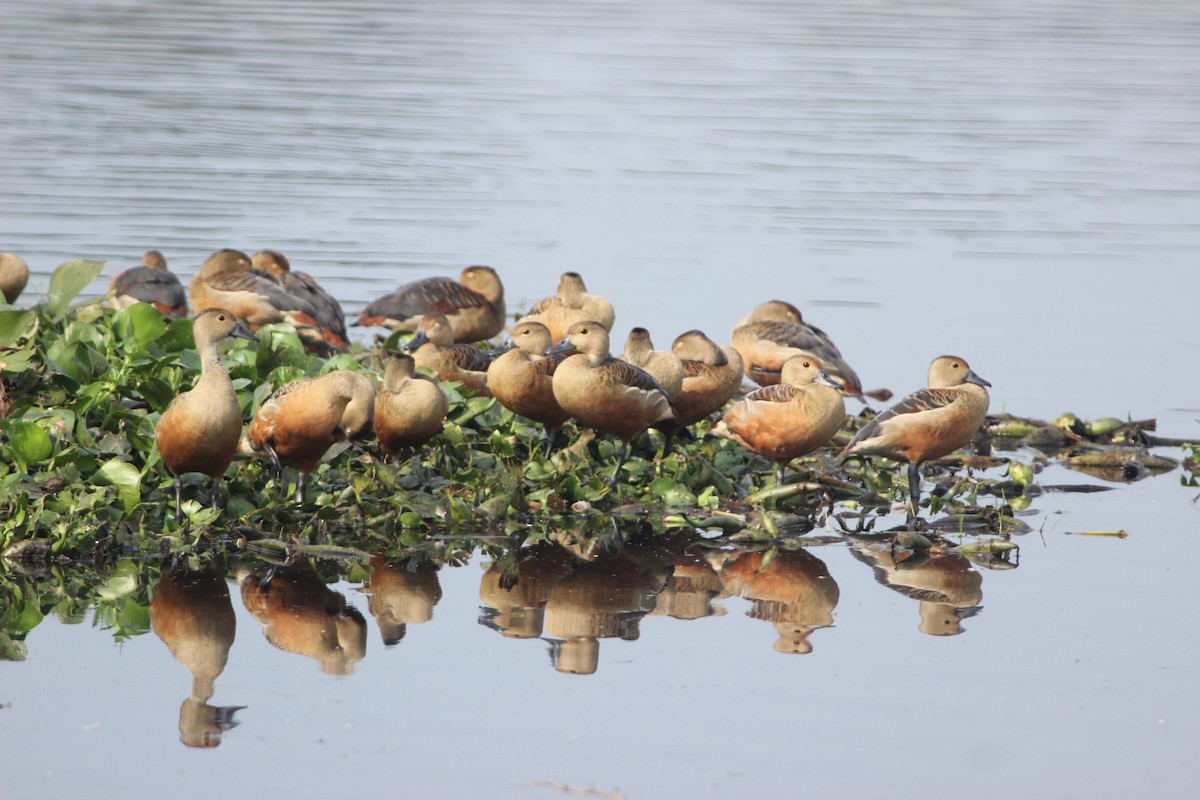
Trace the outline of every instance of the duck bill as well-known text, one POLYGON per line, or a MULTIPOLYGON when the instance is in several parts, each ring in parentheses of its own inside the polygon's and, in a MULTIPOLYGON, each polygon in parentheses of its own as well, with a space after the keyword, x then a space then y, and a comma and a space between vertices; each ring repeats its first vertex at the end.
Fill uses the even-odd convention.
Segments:
POLYGON ((546 355, 550 355, 558 353, 564 353, 573 351, 575 348, 568 336, 559 342, 552 346, 546 351, 546 355))
POLYGON ((839 382, 831 378, 824 370, 819 370, 813 381, 814 384, 821 384, 835 389, 839 391, 844 391, 845 387, 839 382))
POLYGON ((991 387, 992 384, 979 376, 972 370, 968 369, 968 373, 963 382, 973 383, 980 386, 987 387, 991 387))
POLYGON ((499 347, 485 352, 488 357, 493 359, 517 347, 510 337, 504 341, 499 347))
POLYGON ((402 349, 410 352, 429 342, 428 337, 424 331, 417 331, 411 339, 404 345, 402 349))
POLYGON ((257 342, 259 339, 256 335, 252 333, 243 325, 239 322, 235 326, 228 336, 257 342))

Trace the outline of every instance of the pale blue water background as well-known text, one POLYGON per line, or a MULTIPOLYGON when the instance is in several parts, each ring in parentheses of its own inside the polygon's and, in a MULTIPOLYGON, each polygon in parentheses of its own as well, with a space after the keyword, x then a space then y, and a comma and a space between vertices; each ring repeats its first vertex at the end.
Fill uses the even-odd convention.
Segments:
MULTIPOLYGON (((617 341, 631 325, 648 326, 660 347, 693 326, 720 340, 757 301, 784 297, 832 335, 868 387, 916 388, 932 356, 957 351, 994 384, 993 408, 1021 414, 1158 417, 1162 434, 1196 437, 1200 218, 1200 6, 1189 2, 1037 2, 929 4, 860 0, 828 6, 794 3, 106 3, 8 1, 0 10, 0 249, 23 254, 36 272, 29 292, 44 291, 52 267, 74 256, 109 259, 105 279, 155 246, 185 278, 217 247, 278 248, 340 295, 350 313, 402 281, 488 262, 505 278, 511 310, 552 291, 560 271, 575 269, 617 306, 617 341)), ((46 622, 30 635, 28 662, 0 665, 0 748, 13 796, 301 795, 386 791, 422 796, 554 797, 538 780, 617 789, 628 797, 720 797, 814 791, 833 796, 1193 797, 1200 783, 1196 646, 1185 611, 1195 603, 1197 505, 1173 474, 1100 496, 1041 498, 1019 570, 984 575, 984 608, 957 638, 920 635, 915 603, 879 586, 843 546, 817 550, 842 589, 833 629, 815 632, 811 656, 777 655, 770 625, 743 617, 744 600, 725 601, 731 614, 689 623, 647 617, 639 642, 604 641, 595 677, 557 676, 538 642, 511 642, 476 624, 479 565, 441 572, 445 598, 396 650, 382 651, 375 628, 356 676, 336 680, 266 644, 246 615, 214 702, 250 706, 216 752, 190 752, 177 743, 175 722, 187 675, 152 635, 116 647, 107 632, 46 622), (1127 540, 1068 538, 1064 530, 1128 528, 1127 540)))

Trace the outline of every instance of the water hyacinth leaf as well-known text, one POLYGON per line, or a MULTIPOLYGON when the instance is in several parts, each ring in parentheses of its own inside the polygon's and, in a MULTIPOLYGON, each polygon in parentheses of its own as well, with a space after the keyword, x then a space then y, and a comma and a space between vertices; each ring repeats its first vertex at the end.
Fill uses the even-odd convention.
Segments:
POLYGON ((52 451, 52 442, 50 437, 44 429, 32 421, 24 420, 15 420, 7 424, 7 432, 11 451, 14 457, 26 467, 38 464, 47 459, 52 451))
POLYGON ((113 326, 119 338, 128 345, 135 344, 144 346, 160 338, 166 333, 167 325, 162 313, 147 303, 136 303, 131 306, 118 312, 113 321, 113 326))
POLYGON ((82 386, 94 380, 109 369, 109 364, 103 356, 87 343, 77 341, 67 345, 56 358, 60 371, 82 386))
POLYGON ((31 310, 19 310, 5 309, 0 312, 0 346, 12 347, 20 340, 33 334, 37 326, 37 313, 31 310))
POLYGON ((46 308, 51 318, 58 318, 62 316, 70 304, 85 287, 99 276, 106 262, 80 259, 66 262, 60 265, 51 276, 46 308))
POLYGON ((134 466, 118 458, 113 458, 103 464, 93 475, 91 479, 95 484, 116 486, 123 507, 126 512, 132 511, 140 503, 140 473, 134 466))
POLYGON ((136 591, 138 583, 137 579, 138 571, 137 565, 130 561, 125 560, 118 563, 106 581, 98 587, 97 594, 102 599, 111 601, 130 596, 136 591))
POLYGON ((187 317, 174 320, 167 324, 164 333, 157 340, 157 345, 167 352, 176 353, 194 348, 193 321, 187 317))

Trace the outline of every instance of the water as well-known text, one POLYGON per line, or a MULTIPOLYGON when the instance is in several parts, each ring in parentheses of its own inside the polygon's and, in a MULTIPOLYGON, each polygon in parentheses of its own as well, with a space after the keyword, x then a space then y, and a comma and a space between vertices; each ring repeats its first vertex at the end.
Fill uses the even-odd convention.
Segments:
MULTIPOLYGON (((512 309, 552 291, 560 271, 576 269, 617 307, 617 341, 633 325, 647 326, 660 346, 692 326, 720 339, 759 300, 789 298, 832 335, 867 386, 917 387, 932 355, 957 351, 994 384, 992 408, 1020 414, 1157 417, 1166 435, 1197 436, 1196 258, 1200 248, 1200 8, 1185 2, 967 2, 948 7, 861 0, 824 7, 784 3, 273 3, 9 2, 0 13, 1 249, 22 254, 36 271, 29 292, 44 292, 50 270, 69 257, 109 259, 105 279, 155 246, 185 278, 216 248, 277 248, 332 289, 351 313, 402 281, 488 262, 501 271, 512 309)), ((795 787, 852 796, 923 796, 959 784, 978 796, 1190 796, 1198 782, 1194 643, 1165 612, 1195 602, 1187 571, 1197 507, 1172 474, 1101 495, 1042 497, 1019 569, 983 575, 983 606, 953 638, 922 635, 915 601, 881 587, 845 545, 814 549, 841 590, 831 627, 813 631, 809 656, 776 654, 770 624, 745 617, 746 600, 726 599, 727 615, 686 622, 648 615, 636 641, 603 640, 595 676, 556 674, 541 642, 507 640, 477 623, 479 564, 439 572, 444 598, 396 649, 383 650, 369 613, 367 653, 350 678, 323 676, 312 661, 272 649, 235 596, 239 634, 213 702, 248 706, 220 748, 203 755, 179 746, 176 711, 187 690, 186 673, 151 634, 115 647, 110 632, 46 621, 29 636, 29 662, 6 665, 1 721, 10 787, 39 797, 126 794, 123 781, 188 797, 244 786, 266 796, 401 787, 416 795, 554 796, 540 781, 621 790, 627 797, 725 796, 795 787), (1065 531, 1127 528, 1127 540, 1067 537, 1065 531)), ((335 587, 365 610, 353 583, 335 587)))

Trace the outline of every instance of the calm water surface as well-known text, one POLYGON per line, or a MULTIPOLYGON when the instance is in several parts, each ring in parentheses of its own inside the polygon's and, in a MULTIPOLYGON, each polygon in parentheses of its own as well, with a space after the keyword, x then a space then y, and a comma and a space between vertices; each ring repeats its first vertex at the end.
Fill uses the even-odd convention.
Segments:
MULTIPOLYGON (((30 293, 44 292, 52 267, 74 256, 109 260, 105 280, 156 246, 185 278, 217 247, 277 248, 336 292, 351 313, 404 280, 489 262, 503 275, 511 309, 551 292, 561 271, 575 269, 617 306, 617 340, 633 325, 648 326, 660 346, 692 326, 720 339, 759 300, 786 297, 832 334, 867 386, 914 389, 933 355, 957 351, 994 384, 993 408, 1021 414, 1158 417, 1162 434, 1196 438, 1200 216, 1200 6, 1189 2, 1037 2, 930 4, 857 0, 830 6, 761 2, 246 3, 9 2, 0 11, 0 249, 22 254, 36 271, 30 293)), ((441 594, 430 619, 388 649, 358 583, 334 585, 366 623, 365 654, 348 677, 323 674, 316 661, 272 648, 231 584, 238 633, 212 704, 246 707, 218 749, 199 752, 178 743, 178 711, 191 679, 153 634, 117 644, 105 627, 44 622, 28 636, 28 661, 0 664, 0 743, 13 796, 201 796, 230 792, 293 797, 385 789, 415 796, 555 797, 555 783, 643 798, 816 791, 833 796, 1194 797, 1200 782, 1196 637, 1172 613, 1195 605, 1196 495, 1170 474, 1099 495, 1041 497, 1017 570, 983 573, 955 637, 923 633, 920 602, 877 581, 877 571, 845 543, 809 549, 839 588, 828 627, 814 626, 805 656, 775 652, 776 631, 745 598, 717 600, 726 614, 682 621, 665 614, 667 595, 644 586, 618 637, 599 639, 594 675, 557 673, 544 640, 506 638, 480 623, 483 559, 437 572, 441 594), (1129 529, 1126 540, 1067 537, 1067 530, 1129 529)), ((1054 467, 1047 484, 1082 480, 1054 467)))

